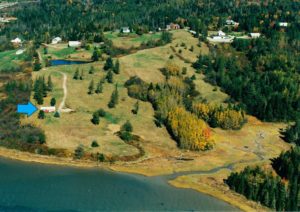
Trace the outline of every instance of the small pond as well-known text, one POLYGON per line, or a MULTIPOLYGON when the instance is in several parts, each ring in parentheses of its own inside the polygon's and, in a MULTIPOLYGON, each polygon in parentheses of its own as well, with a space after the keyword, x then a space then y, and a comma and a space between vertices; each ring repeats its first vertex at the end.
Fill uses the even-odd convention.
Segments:
POLYGON ((51 60, 50 63, 51 66, 67 65, 81 64, 85 64, 90 62, 88 61, 80 61, 64 60, 51 60))

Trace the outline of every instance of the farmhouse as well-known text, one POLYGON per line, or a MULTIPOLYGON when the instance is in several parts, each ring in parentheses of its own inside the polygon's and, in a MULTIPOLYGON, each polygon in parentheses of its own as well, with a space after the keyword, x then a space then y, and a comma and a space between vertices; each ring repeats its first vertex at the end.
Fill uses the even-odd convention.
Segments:
POLYGON ((261 35, 261 33, 249 33, 249 36, 252 38, 259 38, 261 35))
POLYGON ((123 33, 127 34, 131 32, 129 28, 130 27, 122 27, 121 29, 121 33, 123 33))
POLYGON ((46 113, 52 113, 56 111, 56 108, 53 106, 49 106, 51 107, 40 107, 40 110, 44 111, 46 113))
POLYGON ((288 25, 288 23, 286 22, 280 22, 277 24, 281 27, 287 27, 288 25))
POLYGON ((68 44, 69 47, 80 47, 81 46, 81 42, 79 41, 69 41, 68 44))
POLYGON ((231 26, 238 26, 239 24, 239 23, 234 21, 234 20, 229 19, 227 20, 226 21, 226 25, 231 26))
POLYGON ((229 43, 233 42, 234 36, 226 36, 226 35, 223 31, 219 30, 221 31, 218 31, 217 35, 214 35, 210 37, 208 37, 208 40, 212 42, 223 43, 229 43))
POLYGON ((180 29, 180 26, 178 24, 170 23, 170 24, 166 26, 166 30, 175 30, 180 29))
POLYGON ((22 43, 21 39, 17 37, 18 38, 16 38, 12 40, 11 39, 11 43, 15 44, 16 45, 21 44, 22 43))
POLYGON ((53 38, 51 43, 53 44, 57 44, 63 40, 59 37, 55 37, 54 40, 53 38))
POLYGON ((226 35, 223 31, 219 30, 218 32, 218 36, 222 36, 220 37, 226 36, 226 35))

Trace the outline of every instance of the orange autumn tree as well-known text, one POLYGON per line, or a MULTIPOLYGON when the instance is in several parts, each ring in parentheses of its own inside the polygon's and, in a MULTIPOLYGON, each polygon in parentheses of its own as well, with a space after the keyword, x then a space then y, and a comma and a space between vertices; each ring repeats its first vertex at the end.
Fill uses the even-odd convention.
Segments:
POLYGON ((202 151, 212 149, 214 145, 214 141, 211 137, 210 129, 203 120, 198 118, 194 115, 181 107, 176 107, 168 113, 167 121, 167 125, 168 129, 172 134, 178 143, 179 147, 183 149, 186 149, 198 151, 200 150, 202 151))

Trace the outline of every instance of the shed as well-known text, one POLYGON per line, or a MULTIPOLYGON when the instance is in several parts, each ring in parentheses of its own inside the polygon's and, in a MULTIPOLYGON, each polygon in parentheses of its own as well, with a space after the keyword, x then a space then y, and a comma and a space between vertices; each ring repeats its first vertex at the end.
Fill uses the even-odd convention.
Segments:
POLYGON ((81 46, 81 42, 79 41, 69 41, 68 43, 69 47, 80 47, 81 46))
POLYGON ((57 44, 62 41, 62 38, 58 37, 54 37, 56 38, 52 39, 52 44, 57 44))
POLYGON ((54 106, 46 106, 48 107, 44 106, 46 107, 40 107, 40 110, 44 111, 46 113, 52 113, 56 111, 56 107, 54 106))
POLYGON ((251 33, 248 35, 252 38, 259 38, 261 35, 261 33, 251 33))

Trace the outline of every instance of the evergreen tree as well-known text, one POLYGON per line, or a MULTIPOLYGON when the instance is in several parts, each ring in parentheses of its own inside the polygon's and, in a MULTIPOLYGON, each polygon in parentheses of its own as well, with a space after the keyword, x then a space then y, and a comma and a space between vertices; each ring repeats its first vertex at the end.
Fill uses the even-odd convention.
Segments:
POLYGON ((113 72, 116 74, 119 74, 120 72, 120 65, 119 60, 117 60, 113 68, 113 72))
POLYGON ((74 74, 73 79, 78 80, 79 78, 79 69, 77 68, 74 74))
POLYGON ((92 116, 91 122, 95 125, 99 125, 100 121, 99 113, 98 112, 94 112, 96 113, 93 113, 93 118, 92 116))
POLYGON ((104 70, 107 70, 105 71, 112 69, 113 67, 113 61, 111 57, 108 57, 104 66, 104 70))
POLYGON ((55 106, 56 104, 56 100, 53 96, 53 98, 51 98, 50 104, 51 106, 55 106))
POLYGON ((54 114, 55 119, 56 118, 60 118, 60 114, 57 110, 54 114))
POLYGON ((100 80, 97 85, 97 87, 95 91, 96 94, 102 93, 103 91, 103 84, 100 80))
POLYGON ((52 91, 53 89, 53 85, 52 80, 50 75, 48 76, 47 89, 48 91, 52 91))
POLYGON ((111 97, 109 104, 108 102, 108 107, 111 108, 115 108, 115 107, 118 103, 118 99, 119 97, 117 85, 116 84, 115 89, 112 94, 111 97))
POLYGON ((89 70, 89 74, 94 74, 95 70, 94 66, 91 66, 89 70))
POLYGON ((93 94, 94 90, 94 81, 92 80, 89 85, 88 90, 88 94, 91 94, 89 95, 93 94))
POLYGON ((129 120, 128 120, 122 125, 121 130, 121 131, 132 132, 133 131, 133 127, 129 120))
POLYGON ((113 83, 113 73, 110 69, 107 73, 106 78, 108 83, 113 83))
POLYGON ((80 80, 83 80, 84 78, 84 74, 83 70, 81 71, 80 80))
POLYGON ((133 114, 138 114, 139 108, 139 101, 137 101, 134 105, 134 107, 132 111, 133 114))
POLYGON ((94 49, 92 57, 91 56, 92 61, 99 61, 100 53, 97 49, 94 49))
POLYGON ((38 119, 44 119, 45 117, 45 112, 42 110, 40 110, 38 115, 38 119))

